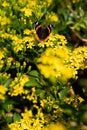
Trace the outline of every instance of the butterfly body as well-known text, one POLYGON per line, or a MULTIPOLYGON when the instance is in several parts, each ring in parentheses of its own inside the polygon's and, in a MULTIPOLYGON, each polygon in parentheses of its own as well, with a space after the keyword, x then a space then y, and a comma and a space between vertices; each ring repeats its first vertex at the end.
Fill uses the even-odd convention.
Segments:
POLYGON ((47 41, 50 34, 53 28, 53 25, 51 24, 46 27, 42 27, 42 25, 40 23, 36 22, 35 21, 34 25, 36 32, 36 38, 39 42, 43 41, 47 41))

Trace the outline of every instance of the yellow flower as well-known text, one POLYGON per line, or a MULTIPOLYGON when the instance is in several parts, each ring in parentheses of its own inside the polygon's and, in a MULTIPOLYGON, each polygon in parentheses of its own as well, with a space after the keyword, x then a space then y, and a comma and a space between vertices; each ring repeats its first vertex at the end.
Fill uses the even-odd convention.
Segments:
POLYGON ((11 92, 10 90, 9 95, 14 96, 20 95, 24 93, 24 85, 29 79, 27 75, 26 74, 22 75, 21 76, 21 73, 19 77, 15 77, 15 78, 12 82, 10 86, 11 86, 11 92))
POLYGON ((14 47, 14 51, 17 52, 23 49, 24 47, 22 41, 22 39, 15 35, 12 37, 13 43, 15 46, 14 47))
POLYGON ((0 50, 0 61, 4 56, 3 51, 0 50))
POLYGON ((7 90, 7 88, 5 86, 1 85, 0 86, 0 93, 5 94, 5 93, 7 90))
POLYGON ((87 68, 87 59, 86 61, 87 57, 87 46, 83 46, 85 47, 79 47, 74 50, 71 54, 70 58, 69 59, 70 64, 72 67, 73 68, 79 69, 82 68, 87 68))
POLYGON ((25 34, 29 35, 31 32, 31 30, 27 29, 25 29, 24 31, 24 35, 25 34))
POLYGON ((52 21, 58 22, 58 17, 55 15, 54 14, 51 18, 51 22, 52 21))
POLYGON ((25 12, 25 16, 29 17, 30 16, 32 15, 32 9, 28 8, 24 7, 26 8, 21 9, 22 12, 25 12))
POLYGON ((66 80, 71 78, 74 77, 75 77, 75 70, 67 67, 63 67, 61 73, 61 78, 63 81, 67 81, 66 80))
POLYGON ((13 62, 13 57, 8 57, 7 62, 7 66, 11 66, 12 60, 13 62))
MULTIPOLYGON (((81 69, 87 68, 87 60, 86 62, 87 56, 87 47, 81 47, 77 48, 73 51, 70 51, 65 45, 61 45, 60 47, 60 45, 53 48, 47 48, 46 50, 37 61, 38 61, 38 67, 41 72, 45 77, 50 79, 53 80, 55 79, 56 81, 56 78, 63 81, 66 81, 71 78, 76 78, 77 70, 81 68, 83 68, 81 69)), ((63 43, 65 38, 62 36, 58 36, 61 38, 61 42, 63 43)))
POLYGON ((27 44, 27 48, 33 49, 32 48, 34 47, 34 43, 33 42, 29 42, 31 43, 27 44))
POLYGON ((45 77, 50 79, 53 80, 57 78, 58 78, 65 81, 68 79, 73 77, 75 73, 75 70, 71 68, 69 67, 71 66, 68 66, 69 55, 70 51, 64 46, 59 46, 55 48, 47 48, 46 50, 41 56, 38 60, 38 67, 41 72, 45 77))
POLYGON ((65 126, 63 124, 59 123, 55 124, 51 124, 46 128, 42 130, 66 130, 65 126))
POLYGON ((0 60, 0 68, 1 70, 4 64, 4 60, 0 60))
POLYGON ((38 4, 38 0, 27 0, 28 4, 27 7, 29 8, 30 7, 31 8, 37 5, 38 4))
POLYGON ((8 125, 10 129, 11 130, 23 130, 25 129, 21 129, 20 126, 19 122, 15 121, 17 122, 12 123, 8 125))
POLYGON ((38 116, 34 116, 31 110, 27 110, 26 108, 24 113, 22 113, 22 120, 21 118, 20 122, 16 122, 9 124, 9 126, 10 130, 25 130, 23 129, 32 130, 42 130, 43 125, 45 121, 44 120, 43 114, 40 108, 40 111, 39 108, 38 109, 39 112, 37 113, 40 113, 36 115, 38 116))
POLYGON ((49 13, 47 13, 46 18, 46 20, 57 22, 59 21, 58 17, 55 13, 51 12, 49 13))
POLYGON ((10 22, 10 19, 5 16, 4 17, 0 16, 0 22, 2 26, 7 25, 5 24, 10 24, 11 20, 10 22))
POLYGON ((0 86, 0 99, 3 100, 4 98, 4 94, 6 93, 7 89, 5 86, 1 85, 0 86))
POLYGON ((22 51, 23 47, 23 45, 21 44, 19 44, 15 46, 14 49, 15 52, 22 51))
POLYGON ((3 7, 9 6, 9 2, 8 4, 5 0, 2 4, 3 7))
POLYGON ((27 111, 29 110, 25 110, 25 113, 22 113, 23 118, 28 120, 28 118, 33 116, 33 114, 31 110, 27 111))
POLYGON ((5 98, 3 94, 0 94, 0 100, 4 100, 5 98))
POLYGON ((50 5, 51 4, 53 0, 47 0, 47 4, 50 5))
POLYGON ((80 103, 84 101, 84 99, 79 96, 78 98, 80 102, 80 103))

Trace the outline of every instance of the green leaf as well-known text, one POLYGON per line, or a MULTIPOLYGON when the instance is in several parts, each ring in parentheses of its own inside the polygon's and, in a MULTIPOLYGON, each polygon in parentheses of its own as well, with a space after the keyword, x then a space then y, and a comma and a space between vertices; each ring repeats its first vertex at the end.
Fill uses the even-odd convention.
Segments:
POLYGON ((67 87, 65 88, 60 92, 59 97, 61 100, 64 98, 65 95, 66 97, 67 93, 67 91, 70 89, 67 87))
POLYGON ((38 85, 38 84, 36 80, 37 79, 32 78, 27 82, 25 83, 25 87, 39 86, 38 85))
POLYGON ((40 89, 36 89, 36 92, 40 97, 41 98, 43 99, 45 95, 45 90, 40 89))
POLYGON ((64 111, 64 113, 68 114, 66 115, 71 115, 75 113, 76 112, 75 108, 71 105, 64 103, 65 104, 60 104, 60 106, 64 111))
POLYGON ((38 71, 34 70, 33 70, 29 72, 29 75, 35 77, 39 77, 39 75, 38 71))
POLYGON ((13 109, 13 105, 7 101, 8 102, 5 102, 2 106, 5 111, 9 112, 13 109))
POLYGON ((68 25, 73 25, 74 22, 73 21, 69 21, 65 24, 68 25))
POLYGON ((4 86, 9 87, 10 84, 12 80, 12 78, 8 79, 5 83, 4 86))
POLYGON ((13 120, 16 121, 20 121, 21 117, 18 113, 14 113, 13 120))
POLYGON ((14 117, 10 116, 10 114, 9 112, 7 117, 6 115, 6 121, 7 123, 11 123, 13 119, 12 118, 14 117))
POLYGON ((83 24, 85 23, 80 23, 79 26, 84 29, 87 27, 83 24))

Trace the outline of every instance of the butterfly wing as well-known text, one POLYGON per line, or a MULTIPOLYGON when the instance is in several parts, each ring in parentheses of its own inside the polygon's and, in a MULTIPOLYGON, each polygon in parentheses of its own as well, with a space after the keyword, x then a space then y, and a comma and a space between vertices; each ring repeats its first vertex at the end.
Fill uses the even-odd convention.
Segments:
POLYGON ((50 33, 51 33, 51 31, 53 27, 51 24, 49 25, 45 28, 41 26, 37 21, 35 24, 36 35, 36 39, 40 42, 43 41, 47 41, 50 33))

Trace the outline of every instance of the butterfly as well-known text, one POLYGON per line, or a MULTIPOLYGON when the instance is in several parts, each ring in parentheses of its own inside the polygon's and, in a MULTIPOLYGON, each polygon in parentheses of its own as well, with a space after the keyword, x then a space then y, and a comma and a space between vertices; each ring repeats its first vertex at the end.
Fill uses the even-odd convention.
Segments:
POLYGON ((42 41, 47 41, 51 32, 54 27, 55 26, 51 24, 46 27, 43 27, 40 23, 36 22, 35 21, 34 25, 36 32, 36 37, 37 41, 41 42, 42 41))

